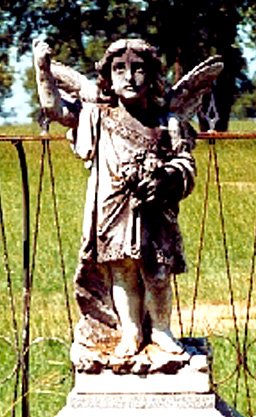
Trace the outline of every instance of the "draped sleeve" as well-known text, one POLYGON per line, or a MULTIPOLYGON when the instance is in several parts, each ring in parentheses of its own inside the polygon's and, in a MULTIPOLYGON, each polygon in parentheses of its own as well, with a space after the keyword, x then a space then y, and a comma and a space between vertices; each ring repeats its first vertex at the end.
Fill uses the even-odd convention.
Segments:
POLYGON ((82 159, 86 162, 86 167, 90 168, 95 155, 97 143, 97 128, 99 117, 100 111, 99 107, 92 103, 83 103, 79 116, 78 127, 68 132, 67 137, 70 141, 71 147, 75 155, 82 159))

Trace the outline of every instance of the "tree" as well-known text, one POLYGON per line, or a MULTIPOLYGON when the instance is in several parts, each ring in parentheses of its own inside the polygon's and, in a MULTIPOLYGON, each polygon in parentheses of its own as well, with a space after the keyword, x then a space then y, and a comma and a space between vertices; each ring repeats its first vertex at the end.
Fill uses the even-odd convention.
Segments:
POLYGON ((240 119, 247 118, 256 118, 256 74, 255 74, 253 79, 249 82, 245 83, 244 84, 242 91, 237 98, 232 108, 232 115, 240 119))
MULTIPOLYGON (((220 118, 216 128, 220 130, 226 130, 231 108, 238 85, 236 81, 243 77, 245 63, 240 50, 236 43, 238 28, 248 15, 253 22, 255 7, 252 0, 198 0, 194 3, 190 0, 144 0, 139 1, 109 0, 46 0, 42 3, 38 0, 26 0, 13 2, 4 0, 4 5, 11 17, 10 21, 17 48, 20 54, 31 49, 31 37, 44 33, 46 40, 52 47, 56 58, 94 77, 94 64, 101 56, 106 46, 112 41, 121 37, 134 36, 139 36, 158 46, 173 80, 179 79, 181 75, 210 55, 217 53, 223 56, 225 67, 214 88, 214 94, 220 118)), ((208 129, 205 119, 201 117, 201 128, 208 129)), ((203 107, 207 108, 209 101, 209 97, 205 97, 203 107)))
MULTIPOLYGON (((220 118, 216 126, 216 130, 226 130, 228 126, 229 115, 236 90, 236 82, 241 76, 241 72, 245 64, 241 51, 235 46, 238 27, 242 20, 242 16, 240 6, 243 2, 238 0, 232 2, 221 0, 199 0, 195 2, 188 0, 148 0, 148 12, 152 20, 157 22, 157 30, 153 35, 157 42, 162 48, 166 56, 166 60, 168 65, 175 63, 174 79, 179 78, 182 73, 186 72, 208 56, 216 53, 222 55, 224 62, 224 69, 218 79, 214 88, 214 95, 218 112, 220 118)), ((209 126, 203 114, 199 116, 202 130, 208 130, 209 126)), ((210 97, 204 97, 203 111, 206 112, 209 104, 210 97)))
POLYGON ((3 109, 4 100, 9 97, 11 96, 11 89, 13 81, 14 78, 9 65, 8 64, 8 58, 7 60, 5 54, 0 52, 0 113, 3 117, 4 116, 6 115, 3 109))
POLYGON ((0 8, 0 114, 4 117, 3 106, 4 100, 9 97, 10 97, 11 93, 11 87, 14 79, 13 75, 13 71, 10 65, 9 60, 9 53, 8 49, 10 44, 10 34, 8 29, 8 25, 6 24, 6 20, 7 16, 0 8))

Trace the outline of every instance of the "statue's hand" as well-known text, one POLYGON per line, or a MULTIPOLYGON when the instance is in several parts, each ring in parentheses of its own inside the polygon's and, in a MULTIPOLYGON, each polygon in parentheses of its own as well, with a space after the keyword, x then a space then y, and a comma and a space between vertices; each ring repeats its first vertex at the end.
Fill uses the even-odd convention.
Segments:
POLYGON ((156 200, 159 196, 158 197, 159 192, 159 188, 161 181, 161 180, 154 178, 145 178, 141 181, 140 181, 137 187, 135 195, 142 201, 147 202, 151 202, 156 200))
POLYGON ((48 44, 45 42, 35 39, 33 42, 32 46, 34 61, 35 67, 40 69, 41 70, 49 71, 50 70, 51 56, 52 51, 48 44))
POLYGON ((180 199, 183 192, 183 178, 181 173, 177 170, 169 168, 167 173, 163 168, 159 168, 154 171, 150 176, 145 178, 141 181, 139 183, 136 190, 136 196, 141 200, 148 203, 153 201, 160 203, 165 201, 170 198, 174 200, 180 199))
MULTIPOLYGON (((38 94, 41 106, 44 111, 44 117, 47 116, 50 120, 54 120, 62 122, 64 118, 63 115, 63 111, 60 94, 50 68, 51 64, 51 49, 47 43, 36 39, 33 43, 32 47, 33 51, 34 65, 36 74, 36 79, 38 94)), ((73 127, 69 125, 69 123, 68 126, 73 127)))

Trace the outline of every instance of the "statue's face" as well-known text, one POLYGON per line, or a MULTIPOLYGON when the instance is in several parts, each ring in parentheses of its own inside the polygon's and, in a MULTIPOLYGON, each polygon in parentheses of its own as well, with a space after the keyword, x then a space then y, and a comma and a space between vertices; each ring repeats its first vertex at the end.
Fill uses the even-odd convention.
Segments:
POLYGON ((132 103, 137 102, 145 98, 147 93, 149 84, 148 79, 148 74, 145 62, 142 57, 141 57, 131 50, 128 50, 121 55, 122 56, 114 57, 111 66, 111 72, 112 88, 116 95, 123 101, 132 103))

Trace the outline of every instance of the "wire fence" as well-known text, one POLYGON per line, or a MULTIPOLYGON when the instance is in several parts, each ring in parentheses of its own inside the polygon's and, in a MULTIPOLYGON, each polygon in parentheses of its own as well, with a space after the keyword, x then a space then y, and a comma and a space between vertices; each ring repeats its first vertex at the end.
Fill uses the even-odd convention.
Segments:
MULTIPOLYGON (((69 359, 69 350, 73 337, 74 322, 77 312, 72 293, 72 272, 75 266, 83 213, 82 208, 84 196, 80 189, 84 173, 74 174, 78 162, 70 162, 68 150, 62 150, 65 138, 60 136, 0 136, 1 167, 0 200, 0 248, 2 261, 0 265, 1 306, 0 345, 0 416, 52 416, 64 405, 66 396, 72 385, 72 369, 69 359)), ((184 228, 188 238, 195 227, 197 239, 190 252, 194 259, 189 283, 175 280, 176 308, 174 315, 181 337, 206 335, 213 349, 213 360, 211 370, 212 389, 245 415, 252 417, 256 414, 256 366, 254 358, 256 353, 256 313, 254 301, 256 236, 255 219, 246 206, 247 195, 252 202, 256 192, 256 174, 245 184, 241 174, 233 178, 234 173, 231 168, 222 178, 221 151, 218 147, 219 143, 232 142, 237 149, 244 142, 254 167, 256 132, 207 132, 198 134, 198 142, 203 142, 204 166, 204 176, 197 203, 191 195, 184 212, 194 205, 201 208, 184 228), (236 215, 240 197, 235 192, 225 193, 225 177, 230 183, 240 187, 240 195, 246 191, 246 198, 242 204, 242 224, 236 215), (215 280, 220 292, 218 301, 202 303, 208 282, 215 280), (211 245, 217 235, 214 249, 223 254, 222 261, 215 255, 211 245), (207 228, 213 216, 215 227, 207 233, 207 228), (229 202, 234 205, 234 211, 229 212, 229 202), (184 298, 190 293, 189 302, 184 298), (221 315, 215 314, 222 307, 221 315), (244 225, 246 225, 246 233, 244 238, 244 225), (235 254, 238 247, 239 255, 235 254)))

